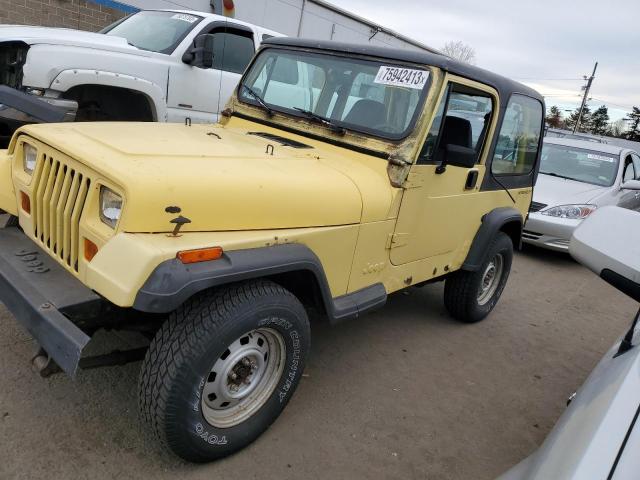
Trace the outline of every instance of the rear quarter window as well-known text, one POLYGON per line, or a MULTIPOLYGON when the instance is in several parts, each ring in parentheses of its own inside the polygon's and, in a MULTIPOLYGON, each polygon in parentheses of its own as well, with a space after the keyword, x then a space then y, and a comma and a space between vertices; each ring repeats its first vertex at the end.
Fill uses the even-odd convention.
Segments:
POLYGON ((543 111, 542 104, 537 100, 523 95, 513 94, 509 100, 500 130, 491 167, 494 174, 499 175, 526 175, 532 172, 538 153, 543 111))

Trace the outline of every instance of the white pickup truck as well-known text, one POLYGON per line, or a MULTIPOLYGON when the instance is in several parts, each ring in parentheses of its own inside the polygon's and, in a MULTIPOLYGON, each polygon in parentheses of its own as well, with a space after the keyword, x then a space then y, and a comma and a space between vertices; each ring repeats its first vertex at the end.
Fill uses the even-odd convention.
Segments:
POLYGON ((143 121, 182 122, 189 118, 194 122, 214 122, 230 96, 246 66, 263 40, 280 34, 243 22, 217 15, 185 10, 146 10, 129 16, 97 33, 66 29, 6 25, 0 27, 0 149, 15 129, 25 123, 68 120, 87 121, 143 121))

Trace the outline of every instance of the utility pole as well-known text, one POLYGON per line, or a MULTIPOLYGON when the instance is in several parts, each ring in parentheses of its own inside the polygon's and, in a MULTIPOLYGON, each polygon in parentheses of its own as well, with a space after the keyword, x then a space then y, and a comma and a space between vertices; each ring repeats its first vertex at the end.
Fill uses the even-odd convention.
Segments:
POLYGON ((597 70, 598 62, 596 62, 594 68, 592 75, 587 79, 587 83, 584 87, 584 94, 578 117, 573 129, 574 135, 579 127, 582 118, 583 112, 593 80, 594 80, 596 71, 597 70))

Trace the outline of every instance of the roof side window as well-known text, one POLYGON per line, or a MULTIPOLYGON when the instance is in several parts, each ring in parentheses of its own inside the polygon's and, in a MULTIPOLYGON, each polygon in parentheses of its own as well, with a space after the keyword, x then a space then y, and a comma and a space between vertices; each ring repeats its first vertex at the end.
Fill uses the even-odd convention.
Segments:
POLYGON ((503 119, 491 167, 494 174, 499 175, 527 175, 532 171, 537 157, 542 125, 542 104, 537 100, 523 95, 513 94, 510 99, 503 119))
POLYGON ((233 73, 243 73, 255 53, 255 47, 251 33, 222 29, 213 31, 214 39, 214 51, 213 68, 233 73))

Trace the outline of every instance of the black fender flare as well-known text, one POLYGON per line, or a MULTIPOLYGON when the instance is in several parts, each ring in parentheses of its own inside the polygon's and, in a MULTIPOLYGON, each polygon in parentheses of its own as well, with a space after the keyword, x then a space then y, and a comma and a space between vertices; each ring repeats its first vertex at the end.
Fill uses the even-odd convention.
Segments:
POLYGON ((482 217, 482 223, 475 236, 473 242, 461 269, 468 271, 475 271, 479 270, 484 259, 485 252, 498 232, 503 231, 511 237, 515 248, 519 248, 521 243, 521 235, 524 222, 522 214, 516 209, 512 207, 500 207, 489 212, 482 217), (509 226, 508 231, 505 231, 505 226, 509 226))
POLYGON ((355 292, 333 298, 321 262, 312 250, 303 244, 285 244, 273 246, 230 251, 224 253, 221 259, 185 265, 176 258, 162 262, 156 267, 137 294, 133 306, 135 310, 151 313, 168 313, 176 309, 192 296, 202 291, 232 283, 300 271, 310 272, 316 280, 327 315, 332 323, 345 319, 356 317, 365 311, 384 305, 387 297, 386 290, 382 284, 375 284, 355 292))

